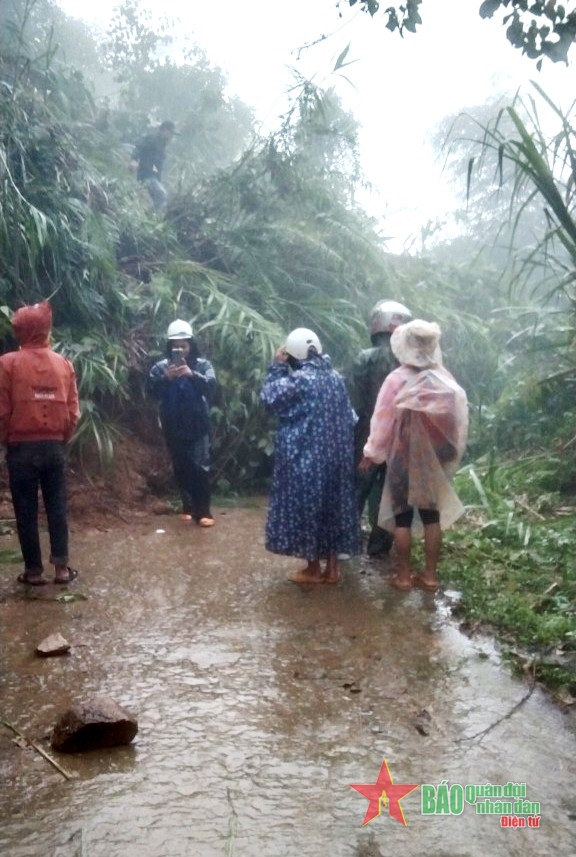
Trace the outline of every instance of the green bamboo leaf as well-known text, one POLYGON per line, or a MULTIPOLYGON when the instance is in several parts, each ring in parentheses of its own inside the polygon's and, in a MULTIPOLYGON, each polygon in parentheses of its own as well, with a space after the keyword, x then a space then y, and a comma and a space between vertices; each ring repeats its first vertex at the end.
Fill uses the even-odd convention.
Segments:
POLYGON ((334 72, 341 68, 345 65, 345 60, 349 52, 350 48, 350 44, 349 42, 339 55, 334 66, 334 72))

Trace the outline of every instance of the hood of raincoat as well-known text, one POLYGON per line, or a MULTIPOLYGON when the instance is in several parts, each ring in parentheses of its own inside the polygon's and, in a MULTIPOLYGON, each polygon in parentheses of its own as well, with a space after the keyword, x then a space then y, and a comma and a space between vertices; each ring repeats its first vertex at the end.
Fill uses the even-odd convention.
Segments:
POLYGON ((49 303, 46 301, 32 305, 22 307, 15 312, 12 318, 12 326, 16 339, 21 347, 30 346, 40 347, 49 345, 50 334, 52 325, 52 311, 49 303))

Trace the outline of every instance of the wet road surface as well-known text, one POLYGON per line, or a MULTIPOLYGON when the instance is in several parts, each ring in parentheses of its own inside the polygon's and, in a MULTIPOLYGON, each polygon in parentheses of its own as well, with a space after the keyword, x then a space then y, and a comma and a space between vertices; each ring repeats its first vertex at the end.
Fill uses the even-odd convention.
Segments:
MULTIPOLYGON (((180 522, 177 516, 138 516, 128 525, 108 530, 72 528, 73 563, 82 575, 69 591, 85 594, 86 600, 63 604, 54 600, 63 590, 52 585, 27 591, 16 582, 17 564, 0 566, 0 716, 50 751, 46 738, 60 712, 91 695, 108 695, 137 715, 140 733, 130 747, 72 755, 52 754, 76 779, 67 781, 33 750, 18 747, 10 730, 0 726, 0 854, 4 857, 374 857, 479 857, 486 854, 507 856, 576 854, 576 749, 570 720, 537 690, 514 711, 527 694, 527 686, 509 675, 489 641, 465 638, 449 620, 443 598, 422 592, 400 593, 388 586, 389 565, 358 558, 343 564, 344 580, 339 586, 296 587, 285 579, 299 562, 267 554, 263 546, 264 502, 257 507, 216 509, 217 526, 210 531, 180 522), (526 784, 527 801, 539 804, 539 828, 501 828, 501 813, 477 814, 475 805, 465 803, 460 814, 422 814, 422 784, 437 786, 445 780, 449 786, 526 784), (400 800, 406 827, 390 816, 387 804, 369 824, 361 826, 370 802, 349 784, 374 784, 385 758, 394 784, 420 785, 400 800), (59 631, 73 646, 67 657, 39 659, 33 651, 40 640, 59 631)), ((0 547, 16 548, 14 536, 3 536, 0 547)))

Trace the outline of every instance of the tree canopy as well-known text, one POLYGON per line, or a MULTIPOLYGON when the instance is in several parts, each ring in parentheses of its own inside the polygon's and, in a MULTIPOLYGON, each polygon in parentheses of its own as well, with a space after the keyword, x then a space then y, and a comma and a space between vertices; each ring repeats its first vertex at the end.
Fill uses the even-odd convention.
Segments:
MULTIPOLYGON (((358 154, 357 124, 334 93, 297 77, 291 103, 275 132, 261 137, 248 107, 226 93, 226 78, 195 45, 177 61, 165 53, 136 2, 125 3, 105 36, 86 37, 80 68, 70 64, 57 46, 76 39, 80 31, 61 14, 53 18, 51 0, 15 0, 0 33, 0 336, 9 348, 9 313, 21 303, 50 297, 55 310, 55 337, 74 361, 80 383, 83 415, 76 443, 111 448, 115 429, 145 425, 150 406, 142 394, 147 366, 162 353, 164 328, 175 316, 190 320, 219 373, 220 397, 213 410, 216 483, 220 490, 247 488, 267 472, 271 439, 258 404, 258 389, 268 361, 291 327, 313 327, 337 366, 345 369, 359 349, 367 345, 366 319, 373 304, 383 297, 402 301, 417 315, 441 322, 445 360, 469 393, 476 428, 469 448, 474 456, 494 442, 496 421, 502 425, 501 437, 513 442, 519 435, 506 429, 527 408, 518 379, 528 366, 523 354, 513 362, 509 342, 517 349, 525 319, 508 305, 507 287, 479 257, 477 243, 487 235, 486 196, 467 250, 457 259, 449 246, 440 263, 430 257, 391 257, 374 221, 355 202, 363 181, 358 154), (158 218, 128 167, 135 140, 151 126, 169 117, 181 131, 170 147, 164 179, 169 197, 166 213, 158 218), (514 395, 506 409, 497 409, 514 365, 514 395)), ((526 420, 525 448, 558 430, 564 438, 569 410, 564 394, 529 402, 538 419, 526 420)), ((561 243, 568 235, 563 226, 572 218, 571 185, 567 184, 567 211, 556 205, 563 231, 552 230, 561 243)), ((507 155, 516 151, 495 136, 493 152, 507 155)), ((564 340, 554 338, 546 363, 555 361, 564 340)), ((551 242, 533 257, 549 267, 551 242)), ((537 204, 529 195, 515 196, 515 205, 537 204)), ((522 132, 512 120, 497 131, 522 132)), ((475 161, 484 178, 493 168, 475 161)), ((554 257, 565 266, 565 252, 554 257)))
MULTIPOLYGON (((490 18, 500 11, 504 13, 502 22, 506 29, 506 37, 513 47, 519 49, 531 59, 537 60, 539 67, 544 56, 555 62, 561 61, 567 62, 568 51, 576 39, 576 10, 574 2, 558 3, 554 0, 484 0, 479 7, 479 15, 483 18, 490 18)), ((405 0, 404 5, 390 5, 382 11, 387 19, 386 25, 389 30, 399 32, 401 36, 406 32, 416 32, 417 27, 422 24, 420 9, 424 0, 405 0)), ((345 0, 353 8, 358 2, 363 11, 373 16, 379 12, 381 4, 376 0, 345 0)))

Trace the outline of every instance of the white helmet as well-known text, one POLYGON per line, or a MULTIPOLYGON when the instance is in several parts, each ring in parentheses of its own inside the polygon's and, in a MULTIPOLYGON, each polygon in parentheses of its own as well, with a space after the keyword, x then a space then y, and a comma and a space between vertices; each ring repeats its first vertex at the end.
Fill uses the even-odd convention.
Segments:
POLYGON ((369 325, 369 333, 372 335, 382 332, 388 332, 392 333, 399 325, 406 323, 412 319, 412 313, 405 306, 395 301, 389 300, 381 300, 372 308, 369 325))
POLYGON ((169 324, 167 331, 167 339, 170 340, 189 339, 193 338, 193 333, 191 325, 187 322, 181 319, 177 319, 169 324))
POLYGON ((322 347, 319 338, 312 330, 304 328, 297 328, 288 335, 285 345, 286 352, 293 357, 302 360, 306 359, 309 355, 309 348, 313 346, 318 354, 322 354, 322 347))

